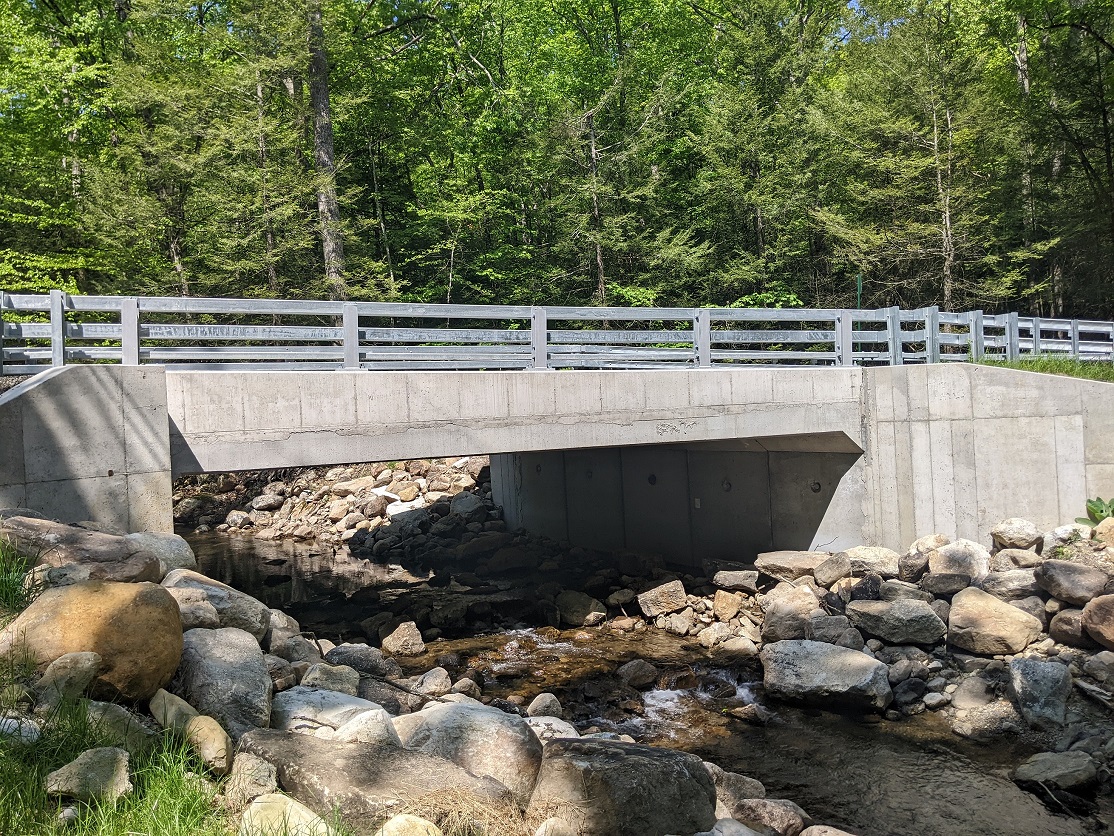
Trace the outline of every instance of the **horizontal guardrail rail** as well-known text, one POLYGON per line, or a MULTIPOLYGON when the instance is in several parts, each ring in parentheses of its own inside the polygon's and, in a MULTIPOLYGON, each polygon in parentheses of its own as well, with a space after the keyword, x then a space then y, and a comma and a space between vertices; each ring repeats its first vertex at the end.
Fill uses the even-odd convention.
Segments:
POLYGON ((166 364, 189 369, 257 368, 422 370, 715 368, 748 365, 891 365, 1050 355, 1114 363, 1114 323, 971 312, 949 313, 934 307, 912 310, 665 308, 464 305, 220 298, 79 296, 55 291, 37 295, 0 292, 0 374, 30 374, 64 364, 98 362, 166 364))

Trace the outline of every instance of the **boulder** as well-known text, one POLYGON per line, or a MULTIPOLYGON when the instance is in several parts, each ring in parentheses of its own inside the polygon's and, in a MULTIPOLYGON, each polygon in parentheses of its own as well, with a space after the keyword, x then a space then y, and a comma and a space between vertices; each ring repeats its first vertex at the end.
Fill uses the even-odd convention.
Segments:
POLYGON ((237 628, 220 628, 215 630, 195 629, 185 632, 181 663, 167 690, 183 699, 202 714, 214 717, 234 739, 252 728, 265 727, 269 724, 271 711, 272 682, 258 644, 251 634, 237 628))
POLYGON ((821 565, 831 557, 830 553, 824 552, 800 551, 777 551, 758 554, 754 564, 760 572, 780 580, 792 581, 804 576, 812 574, 817 567, 821 565))
POLYGON ((1091 600, 1101 595, 1110 579, 1107 573, 1097 568, 1065 560, 1047 559, 1035 571, 1035 579, 1040 588, 1059 600, 1079 606, 1084 606, 1091 600))
POLYGON ((732 818, 760 833, 769 834, 773 836, 798 836, 804 828, 802 817, 789 806, 770 799, 746 799, 738 802, 732 810, 732 818))
POLYGON ((328 816, 338 810, 344 818, 358 820, 379 816, 424 795, 451 789, 471 793, 493 801, 501 801, 510 797, 506 788, 491 778, 479 778, 446 759, 421 752, 364 743, 347 743, 268 729, 258 729, 245 734, 238 743, 240 751, 254 755, 275 766, 280 787, 317 812, 328 816))
POLYGON ((883 547, 859 546, 842 552, 849 560, 854 575, 859 576, 870 573, 878 574, 885 579, 898 578, 900 573, 900 556, 897 552, 883 547))
POLYGON ((167 590, 178 604, 183 630, 198 628, 214 629, 221 626, 219 614, 206 595, 202 590, 193 588, 172 588, 167 590))
POLYGON ((651 687, 657 682, 660 672, 656 666, 642 659, 634 659, 624 664, 617 669, 616 674, 627 685, 641 690, 651 687))
POLYGON ((417 713, 395 718, 394 725, 404 746, 408 749, 445 758, 476 775, 489 776, 507 787, 519 803, 525 805, 534 787, 542 757, 542 747, 537 737, 522 717, 487 706, 468 704, 440 704, 417 713))
POLYGON ((402 744, 394 728, 391 715, 382 709, 372 709, 356 715, 337 728, 331 739, 341 742, 354 742, 401 748, 402 744))
POLYGON ((86 750, 73 761, 48 774, 45 779, 45 790, 48 795, 65 797, 88 803, 97 802, 111 802, 131 792, 133 788, 129 778, 129 754, 122 749, 114 747, 104 747, 86 750))
POLYGON ((750 777, 724 770, 714 763, 704 762, 705 767, 712 778, 717 794, 717 811, 724 811, 728 815, 741 800, 766 798, 766 788, 758 781, 750 777))
POLYGON ((901 599, 894 601, 851 601, 844 610, 852 625, 862 631, 892 644, 933 644, 942 639, 948 629, 945 623, 938 617, 929 604, 922 600, 901 599))
POLYGON ((342 665, 350 667, 361 673, 373 676, 398 678, 402 675, 401 669, 396 661, 384 655, 383 651, 379 649, 366 644, 358 644, 344 643, 333 648, 325 654, 324 661, 332 665, 342 665))
POLYGON ((763 642, 776 642, 789 639, 802 639, 807 635, 811 613, 819 607, 819 602, 811 587, 803 585, 782 590, 777 590, 768 597, 761 633, 763 642))
POLYGON ((220 626, 228 628, 237 628, 251 634, 256 641, 261 641, 268 629, 271 615, 267 606, 258 600, 227 585, 187 569, 177 569, 170 572, 163 580, 162 585, 168 589, 190 589, 200 591, 217 612, 220 626))
POLYGON ((1039 729, 1056 729, 1064 725, 1066 714, 1066 702, 1072 691, 1072 677, 1066 665, 1050 661, 1046 662, 1031 658, 1015 658, 1009 662, 1009 688, 1011 696, 1025 720, 1031 727, 1039 729))
POLYGON ((165 590, 153 583, 121 583, 89 581, 46 590, 0 633, 0 658, 25 651, 42 667, 69 653, 92 652, 101 656, 102 666, 93 683, 93 695, 130 700, 146 700, 169 681, 178 665, 182 652, 182 628, 177 604, 165 590))
POLYGON ((1044 752, 1032 756, 1017 767, 1014 774, 1014 780, 1020 783, 1031 782, 1054 786, 1064 790, 1069 790, 1093 784, 1097 777, 1097 769, 1090 755, 1082 751, 1044 752))
POLYGON ((557 717, 549 716, 534 716, 525 718, 527 723, 543 744, 553 739, 564 738, 579 738, 580 734, 573 725, 557 717))
POLYGON ((1093 640, 1085 628, 1084 619, 1084 611, 1079 609, 1064 609, 1057 613, 1051 620, 1048 627, 1048 631, 1051 638, 1058 643, 1078 648, 1091 649, 1097 648, 1098 644, 1093 640))
POLYGON ((970 575, 959 573, 928 573, 923 576, 920 582, 921 588, 935 596, 949 597, 970 586, 973 580, 970 575))
POLYGON ((163 575, 175 569, 197 569, 197 561, 193 551, 188 542, 181 536, 173 533, 151 532, 139 532, 125 535, 124 539, 135 552, 146 552, 154 555, 160 562, 163 575))
POLYGON ((459 515, 468 523, 484 523, 487 518, 487 509, 482 499, 475 494, 464 491, 456 494, 450 502, 450 513, 459 515))
POLYGON ((390 817, 372 836, 443 836, 443 831, 435 825, 420 817, 408 814, 401 814, 390 817))
POLYGON ((922 601, 931 604, 935 597, 929 592, 923 590, 915 584, 895 579, 883 581, 879 588, 879 600, 886 601, 893 601, 905 599, 922 601))
POLYGON ((1018 549, 1027 550, 1034 549, 1042 542, 1042 531, 1031 521, 1019 518, 1010 518, 1000 522, 991 529, 991 537, 996 550, 1011 549, 1018 549))
POLYGON ((1004 549, 996 553, 995 557, 1001 562, 1007 562, 1012 566, 1018 568, 1034 568, 1038 566, 1043 562, 1043 558, 1036 552, 1031 550, 1015 549, 1004 549))
POLYGON ((266 512, 280 509, 285 501, 284 497, 274 494, 263 494, 252 499, 251 506, 253 510, 266 512))
POLYGON ((984 591, 1002 600, 1016 600, 1039 594, 1041 589, 1036 578, 1036 570, 1019 568, 1003 571, 991 571, 978 582, 978 587, 984 591))
POLYGON ((954 596, 949 617, 949 642, 962 650, 981 655, 1012 654, 1020 652, 1040 634, 1042 626, 1037 618, 977 588, 971 587, 959 592, 954 596))
POLYGON ((94 580, 128 583, 148 581, 157 583, 163 574, 158 555, 124 536, 117 535, 42 519, 12 516, 0 520, 0 538, 7 539, 18 552, 35 557, 35 565, 57 568, 67 568, 65 572, 54 575, 54 583, 94 580))
POLYGON ((920 538, 913 543, 901 558, 899 566, 899 580, 916 583, 928 568, 928 555, 933 551, 951 542, 950 538, 941 534, 934 534, 920 538))
POLYGON ((684 609, 687 605, 687 596, 681 580, 674 580, 651 589, 638 595, 637 600, 643 614, 651 618, 675 612, 684 609))
POLYGON ((139 755, 147 753, 155 741, 155 733, 145 725, 138 715, 118 704, 91 700, 84 702, 87 722, 92 734, 103 742, 120 747, 134 755, 139 755))
POLYGON ((713 584, 719 588, 731 591, 740 591, 750 594, 757 593, 758 572, 753 570, 724 570, 714 573, 713 584))
POLYGON ((250 802, 241 819, 238 836, 269 836, 273 834, 285 836, 337 836, 336 831, 328 825, 326 821, 298 801, 286 795, 275 793, 268 793, 256 797, 250 802))
POLYGON ((407 656, 417 656, 425 652, 425 645, 422 639, 421 633, 414 621, 408 621, 400 625, 382 641, 382 648, 384 652, 394 655, 407 656))
POLYGON ((553 693, 543 692, 534 698, 526 709, 527 717, 561 717, 563 712, 561 704, 557 697, 553 693))
POLYGON ((977 543, 968 540, 960 539, 937 548, 928 554, 928 572, 932 574, 946 574, 965 575, 976 581, 982 579, 990 570, 990 553, 986 548, 977 543))
MULTIPOLYGON (((1108 649, 1114 650, 1114 595, 1103 595, 1092 599, 1083 609, 1083 625, 1087 633, 1099 644, 1108 649)), ((4 643, 0 639, 0 649, 4 643)))
POLYGON ((242 751, 234 757, 231 770, 223 791, 225 807, 234 812, 242 811, 254 798, 277 791, 277 774, 273 765, 254 755, 242 751))
POLYGON ((715 823, 716 791, 711 777, 698 756, 678 751, 613 741, 580 739, 551 741, 545 745, 540 772, 527 814, 539 818, 545 815, 553 815, 577 828, 577 832, 615 836, 648 836, 652 834, 689 834, 710 829, 715 823))
POLYGON ((558 594, 555 601, 563 624, 580 627, 591 621, 598 624, 602 616, 606 616, 606 606, 594 598, 582 592, 571 590, 565 590, 558 594))
POLYGON ((318 663, 311 665, 301 679, 300 685, 307 687, 333 691, 348 695, 355 696, 358 691, 360 676, 356 670, 348 666, 318 663))
POLYGON ((764 671, 764 686, 768 694, 785 699, 865 710, 882 710, 889 704, 892 698, 887 666, 873 657, 852 649, 808 640, 768 643, 760 653, 764 671))
POLYGON ((38 703, 52 706, 63 700, 75 700, 83 695, 93 682, 102 668, 103 662, 99 654, 92 652, 77 652, 63 655, 51 662, 42 676, 34 686, 34 690, 38 703))
POLYGON ((330 690, 322 690, 298 685, 274 696, 271 705, 270 728, 307 734, 313 734, 322 728, 337 729, 364 712, 382 709, 379 705, 352 695, 330 690))
POLYGON ((852 576, 852 562, 847 552, 840 552, 830 557, 815 567, 813 574, 817 584, 822 587, 829 587, 841 578, 852 576))
POLYGON ((1069 523, 1044 533, 1042 539, 1041 554, 1047 558, 1053 558, 1057 557, 1056 549, 1066 546, 1076 542, 1090 540, 1092 532, 1091 528, 1085 525, 1077 523, 1069 523))
POLYGON ((720 589, 715 592, 712 605, 714 618, 722 622, 729 622, 738 615, 743 606, 744 596, 738 592, 731 592, 720 589))

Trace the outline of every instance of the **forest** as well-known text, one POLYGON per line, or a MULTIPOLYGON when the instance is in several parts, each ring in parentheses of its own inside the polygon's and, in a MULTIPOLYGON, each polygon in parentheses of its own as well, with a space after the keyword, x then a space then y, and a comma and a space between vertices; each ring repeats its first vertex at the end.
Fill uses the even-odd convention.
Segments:
POLYGON ((0 12, 0 287, 4 290, 509 304, 766 307, 939 306, 1055 316, 1114 318, 1114 0, 292 0, 3 0, 0 12))

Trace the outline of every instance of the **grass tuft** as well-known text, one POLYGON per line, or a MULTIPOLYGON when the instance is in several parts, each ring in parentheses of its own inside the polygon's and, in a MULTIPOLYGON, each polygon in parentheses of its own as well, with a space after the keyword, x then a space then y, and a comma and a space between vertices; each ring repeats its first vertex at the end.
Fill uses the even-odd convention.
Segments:
POLYGON ((32 601, 35 593, 27 584, 27 576, 33 565, 32 560, 17 551, 8 540, 0 536, 0 627, 32 601))
POLYGON ((1041 373, 1052 374, 1114 383, 1114 363, 1097 361, 1083 361, 1065 357, 1045 356, 1036 356, 1015 361, 995 360, 982 360, 983 365, 1001 367, 1041 373))

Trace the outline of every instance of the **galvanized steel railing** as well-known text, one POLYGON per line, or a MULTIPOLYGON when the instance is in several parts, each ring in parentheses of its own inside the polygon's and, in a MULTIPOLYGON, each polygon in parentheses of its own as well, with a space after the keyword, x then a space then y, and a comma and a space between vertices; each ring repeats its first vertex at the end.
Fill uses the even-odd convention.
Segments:
POLYGON ((29 374, 70 363, 103 362, 169 364, 178 368, 421 369, 532 369, 711 368, 743 364, 843 366, 943 362, 993 357, 1008 359, 1041 354, 1114 362, 1114 322, 1021 317, 1016 314, 946 313, 934 307, 905 311, 895 307, 875 310, 797 309, 544 307, 162 297, 114 297, 78 296, 55 291, 42 295, 0 293, 0 374, 29 374))

